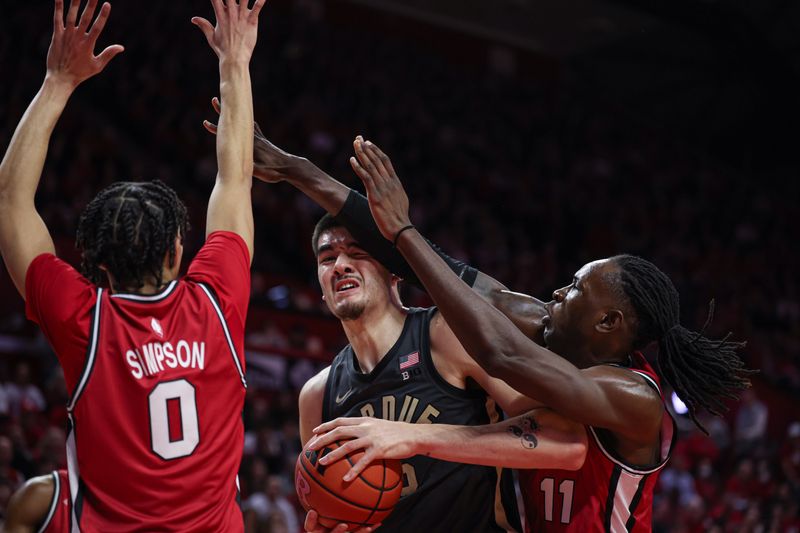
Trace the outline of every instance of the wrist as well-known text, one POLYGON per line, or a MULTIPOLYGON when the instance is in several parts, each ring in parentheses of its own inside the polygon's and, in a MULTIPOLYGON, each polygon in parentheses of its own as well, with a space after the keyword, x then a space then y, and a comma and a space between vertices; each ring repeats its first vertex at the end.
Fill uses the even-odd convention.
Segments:
POLYGON ((418 233, 416 227, 408 221, 401 226, 394 232, 393 237, 393 246, 398 247, 402 239, 406 239, 410 238, 410 234, 414 233, 418 233))
POLYGON ((70 96, 78 85, 74 79, 69 79, 54 73, 47 72, 42 87, 42 92, 47 93, 48 97, 56 99, 60 97, 64 99, 65 102, 70 96))
POLYGON ((237 70, 249 70, 250 57, 239 57, 232 55, 219 56, 219 65, 220 71, 237 70))

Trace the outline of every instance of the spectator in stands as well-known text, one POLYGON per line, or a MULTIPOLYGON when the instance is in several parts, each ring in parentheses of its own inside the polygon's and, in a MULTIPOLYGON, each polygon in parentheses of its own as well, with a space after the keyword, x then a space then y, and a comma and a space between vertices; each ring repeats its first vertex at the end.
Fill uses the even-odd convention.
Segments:
POLYGON ((741 396, 741 402, 736 417, 734 439, 734 444, 737 455, 747 454, 755 451, 758 446, 762 444, 766 433, 768 417, 768 409, 766 405, 760 401, 753 390, 750 389, 743 392, 741 396))

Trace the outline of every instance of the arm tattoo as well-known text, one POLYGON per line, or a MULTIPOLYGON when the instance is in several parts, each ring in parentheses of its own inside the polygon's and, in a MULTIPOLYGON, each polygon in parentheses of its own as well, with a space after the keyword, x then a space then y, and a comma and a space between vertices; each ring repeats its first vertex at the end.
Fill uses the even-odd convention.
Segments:
POLYGON ((535 434, 538 430, 539 426, 533 416, 527 416, 522 421, 522 425, 513 425, 509 427, 508 431, 516 437, 520 439, 522 446, 527 449, 535 449, 538 445, 538 440, 535 434))

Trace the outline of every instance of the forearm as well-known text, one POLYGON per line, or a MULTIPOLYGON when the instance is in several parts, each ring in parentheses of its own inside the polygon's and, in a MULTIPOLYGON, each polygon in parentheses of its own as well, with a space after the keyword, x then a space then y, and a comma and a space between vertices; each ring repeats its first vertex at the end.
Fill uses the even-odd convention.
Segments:
POLYGON ((227 60, 222 59, 219 66, 220 76, 220 93, 224 106, 220 115, 217 139, 218 179, 223 182, 250 185, 252 181, 253 169, 253 137, 252 133, 253 117, 252 89, 248 62, 227 60))
POLYGON ((0 202, 16 205, 28 205, 32 208, 36 190, 38 186, 52 133, 57 122, 62 113, 73 90, 71 86, 56 81, 47 77, 22 118, 13 136, 4 158, 0 164, 0 202))
POLYGON ((586 433, 582 426, 568 422, 544 410, 535 410, 529 413, 495 424, 479 426, 455 426, 440 424, 420 425, 413 428, 419 454, 442 460, 479 465, 512 468, 552 468, 572 470, 580 468, 585 457, 586 447, 586 433))
POLYGON ((459 280, 417 231, 407 231, 402 234, 398 242, 398 248, 414 270, 445 319, 467 352, 490 376, 502 379, 518 391, 530 397, 537 398, 551 406, 551 399, 570 393, 565 385, 578 370, 567 362, 533 343, 503 314, 459 280))
POLYGON ((350 194, 351 189, 323 171, 307 159, 302 159, 301 163, 289 171, 287 181, 330 214, 336 216, 341 210, 350 194))

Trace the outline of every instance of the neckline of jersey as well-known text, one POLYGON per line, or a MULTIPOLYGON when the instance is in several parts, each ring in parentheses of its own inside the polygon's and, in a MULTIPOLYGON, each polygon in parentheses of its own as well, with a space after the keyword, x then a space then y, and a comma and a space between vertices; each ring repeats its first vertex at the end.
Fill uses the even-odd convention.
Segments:
POLYGON ((110 295, 111 298, 117 298, 141 302, 156 302, 164 299, 170 295, 178 284, 178 280, 176 279, 168 284, 161 292, 150 295, 143 295, 132 293, 115 293, 110 295))
POLYGON ((356 379, 366 382, 371 382, 376 379, 394 357, 399 350, 400 345, 406 334, 411 324, 411 313, 407 313, 404 322, 402 331, 391 348, 385 354, 371 372, 365 373, 361 371, 355 351, 350 344, 352 354, 351 363, 356 379))

